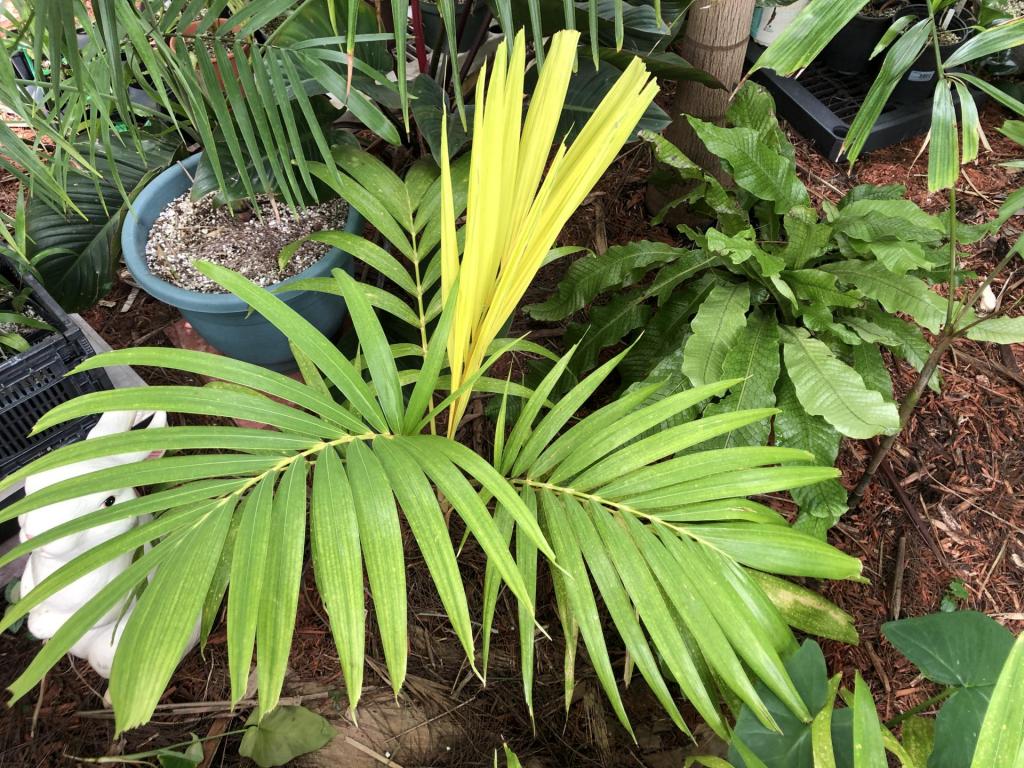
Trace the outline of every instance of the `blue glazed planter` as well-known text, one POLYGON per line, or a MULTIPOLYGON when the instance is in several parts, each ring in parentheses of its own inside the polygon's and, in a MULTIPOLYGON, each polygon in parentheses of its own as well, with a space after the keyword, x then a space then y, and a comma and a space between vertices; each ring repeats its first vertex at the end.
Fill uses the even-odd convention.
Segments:
MULTIPOLYGON (((157 217, 173 200, 189 190, 201 156, 197 154, 159 174, 137 197, 126 216, 121 235, 122 250, 127 267, 139 286, 153 297, 178 309, 204 339, 226 356, 278 370, 293 370, 296 366, 285 336, 260 315, 250 311, 242 300, 229 293, 205 293, 190 291, 164 281, 149 270, 145 253, 150 230, 157 217)), ((344 300, 338 296, 312 291, 286 291, 276 295, 330 339, 338 330, 347 312, 344 300)), ((298 279, 329 276, 334 268, 353 270, 352 256, 334 247, 315 264, 297 275, 267 288, 274 291, 298 279)), ((345 231, 356 234, 362 233, 363 217, 350 206, 345 231)))

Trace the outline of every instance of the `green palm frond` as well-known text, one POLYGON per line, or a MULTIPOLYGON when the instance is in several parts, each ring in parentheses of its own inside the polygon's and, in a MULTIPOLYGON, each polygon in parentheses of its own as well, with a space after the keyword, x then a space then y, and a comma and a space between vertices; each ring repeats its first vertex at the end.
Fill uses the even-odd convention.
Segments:
MULTIPOLYGON (((161 126, 204 149, 204 171, 196 189, 218 189, 225 198, 250 198, 271 191, 293 207, 318 199, 312 163, 320 163, 334 176, 338 120, 347 113, 394 146, 408 137, 410 105, 404 52, 409 42, 405 23, 397 23, 395 32, 380 31, 372 5, 356 0, 256 0, 238 5, 226 18, 218 18, 229 4, 219 0, 126 3, 115 0, 96 0, 91 14, 81 0, 39 0, 21 23, 22 45, 37 67, 33 76, 21 79, 9 67, 0 72, 0 99, 35 136, 26 142, 9 125, 0 126, 0 165, 54 207, 75 211, 74 203, 64 191, 70 170, 101 178, 94 159, 98 147, 109 153, 119 137, 141 149, 141 131, 161 126), (277 27, 268 35, 256 34, 271 21, 277 27)), ((586 6, 554 0, 521 4, 505 0, 497 9, 505 36, 513 36, 518 24, 531 28, 538 64, 543 64, 543 39, 562 27, 587 27, 596 67, 603 46, 646 52, 660 50, 680 27, 686 3, 639 0, 633 3, 590 0, 586 6)), ((457 49, 458 20, 454 0, 439 0, 453 93, 464 128, 467 122, 457 49)), ((393 18, 405 20, 409 0, 391 0, 393 18)))
MULTIPOLYGON (((143 464, 105 469, 58 483, 4 510, 5 521, 43 505, 79 496, 90 488, 161 484, 164 489, 55 528, 2 558, 7 563, 35 547, 98 524, 146 513, 155 519, 80 556, 32 590, 0 622, 4 628, 67 585, 116 556, 150 543, 154 544, 56 634, 11 688, 16 699, 25 694, 97 619, 153 574, 125 627, 112 669, 111 688, 118 732, 147 721, 175 669, 209 593, 223 594, 214 577, 217 563, 228 558, 228 651, 233 701, 242 698, 255 645, 261 712, 268 713, 279 699, 292 637, 308 516, 315 575, 330 618, 352 708, 358 703, 362 680, 364 621, 362 574, 367 574, 390 679, 397 692, 404 682, 407 655, 405 565, 401 529, 407 523, 426 562, 450 621, 471 662, 476 655, 467 604, 455 553, 434 488, 438 488, 515 595, 532 611, 532 596, 477 488, 500 500, 538 551, 554 556, 528 507, 493 467, 461 444, 421 435, 443 359, 444 343, 435 344, 407 401, 379 321, 355 282, 342 271, 335 275, 359 336, 368 378, 302 318, 269 293, 222 268, 202 264, 203 271, 271 320, 343 398, 343 405, 328 399, 321 389, 251 365, 203 353, 160 349, 122 350, 90 359, 84 367, 146 363, 204 374, 227 383, 202 387, 158 387, 97 393, 67 403, 45 416, 38 429, 86 414, 149 406, 183 413, 240 416, 274 427, 272 431, 218 427, 176 427, 91 440, 63 448, 4 481, 5 486, 41 469, 124 452, 128 445, 175 454, 143 464), (237 526, 232 548, 224 546, 232 526, 237 526), (154 619, 167 606, 175 617, 154 619)), ((450 310, 439 319, 439 334, 450 326, 450 310)))
MULTIPOLYGON (((754 690, 752 678, 761 680, 801 718, 809 715, 782 665, 782 658, 797 646, 781 606, 775 606, 762 587, 761 572, 782 576, 848 579, 860 578, 860 561, 792 528, 776 512, 745 497, 812 485, 837 474, 832 468, 807 467, 808 453, 789 449, 754 447, 696 450, 704 442, 772 416, 774 409, 747 410, 692 420, 686 416, 690 407, 739 383, 731 380, 672 394, 651 403, 661 384, 637 388, 567 428, 570 421, 621 360, 621 354, 588 376, 548 411, 543 404, 569 362, 572 352, 557 364, 526 403, 507 440, 496 451, 496 464, 538 519, 556 554, 560 570, 552 570, 560 620, 567 639, 579 631, 603 688, 623 724, 629 728, 597 607, 600 598, 630 658, 674 721, 685 729, 669 685, 675 683, 708 724, 723 736, 728 729, 720 714, 716 681, 745 703, 771 728, 772 718, 754 690)), ((484 667, 500 580, 498 572, 487 573, 484 600, 484 667)), ((525 694, 530 700, 534 625, 520 620, 525 694)), ((535 580, 536 554, 530 542, 518 537, 515 556, 525 579, 535 580)), ((850 636, 849 617, 834 610, 830 622, 815 629, 831 636, 850 636)), ((499 508, 498 521, 508 541, 514 524, 499 508)), ((772 595, 781 600, 791 591, 770 583, 772 595)))
MULTIPOLYGON (((278 703, 293 633, 308 524, 313 569, 336 643, 351 708, 357 705, 363 680, 366 576, 390 679, 397 692, 404 680, 408 652, 404 528, 409 530, 426 563, 439 598, 472 667, 477 668, 473 629, 455 547, 438 499, 443 498, 486 554, 482 672, 486 670, 489 634, 502 582, 517 600, 526 702, 531 702, 536 586, 547 561, 567 645, 567 691, 571 691, 578 635, 618 716, 628 726, 598 605, 602 603, 634 663, 679 728, 686 728, 672 692, 676 685, 711 725, 724 733, 716 679, 771 724, 752 682, 759 679, 799 715, 807 714, 780 661, 796 644, 787 622, 806 629, 792 603, 807 597, 782 577, 859 578, 860 562, 790 528, 776 512, 745 497, 814 484, 837 473, 808 465, 805 452, 774 448, 695 449, 706 441, 771 415, 772 410, 740 411, 691 421, 684 417, 693 404, 736 384, 725 382, 653 399, 661 384, 647 384, 570 425, 623 356, 611 360, 553 404, 547 401, 572 355, 561 358, 505 434, 507 390, 497 422, 493 463, 447 437, 423 433, 432 418, 479 379, 439 401, 453 300, 442 310, 414 375, 404 385, 387 338, 364 289, 341 270, 332 277, 349 308, 361 351, 361 369, 276 297, 224 268, 202 263, 201 270, 265 316, 290 340, 308 374, 305 384, 253 365, 199 352, 157 348, 114 351, 89 360, 83 367, 129 364, 174 368, 216 380, 205 387, 168 386, 92 393, 59 406, 39 421, 38 430, 82 415, 135 408, 246 418, 271 428, 183 426, 108 436, 60 448, 0 483, 1 488, 36 472, 94 458, 140 451, 167 451, 165 458, 97 471, 52 485, 6 508, 0 521, 79 495, 125 486, 157 486, 146 495, 56 527, 2 556, 0 566, 48 542, 97 526, 144 514, 155 519, 94 547, 36 586, 0 620, 0 632, 50 596, 119 555, 151 546, 66 623, 10 687, 15 699, 25 695, 93 624, 149 580, 126 624, 112 667, 111 690, 118 732, 148 721, 200 618, 205 632, 226 592, 228 664, 234 701, 242 698, 255 654, 261 714, 278 703)), ((827 636, 850 637, 849 618, 836 609, 812 629, 827 636)))

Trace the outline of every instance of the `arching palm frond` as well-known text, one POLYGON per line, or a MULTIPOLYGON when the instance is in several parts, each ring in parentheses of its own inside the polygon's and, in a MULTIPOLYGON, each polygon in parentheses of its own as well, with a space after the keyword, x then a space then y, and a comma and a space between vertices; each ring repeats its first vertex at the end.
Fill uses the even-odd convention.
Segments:
MULTIPOLYGON (((771 416, 775 409, 748 410, 695 419, 689 418, 690 408, 712 396, 721 395, 739 381, 718 382, 655 399, 664 382, 647 383, 569 426, 578 412, 626 353, 602 365, 548 410, 544 404, 570 361, 571 352, 554 367, 525 405, 507 440, 495 447, 495 463, 536 517, 556 554, 559 568, 551 570, 571 670, 577 634, 581 636, 598 678, 621 721, 628 726, 597 606, 602 602, 630 658, 674 721, 685 728, 668 684, 674 681, 708 724, 724 737, 728 729, 720 713, 719 685, 744 702, 771 728, 771 716, 755 692, 751 678, 763 681, 799 717, 808 714, 781 661, 797 645, 788 625, 848 640, 857 638, 848 616, 804 588, 768 575, 841 579, 859 579, 861 562, 793 528, 774 510, 745 497, 807 486, 839 474, 832 468, 807 466, 810 454, 790 449, 754 447, 699 450, 700 444, 771 416), (810 627, 791 609, 798 600, 809 600, 822 619, 810 627)), ((538 566, 537 553, 526 532, 499 506, 497 519, 508 541, 514 528, 517 563, 532 594, 538 566)), ((531 700, 534 627, 525 604, 521 605, 520 628, 525 695, 531 700)), ((485 589, 484 661, 500 583, 500 573, 489 568, 485 589)))
MULTIPOLYGON (((112 668, 110 689, 119 732, 147 721, 178 663, 206 601, 228 595, 228 658, 234 701, 243 697, 255 643, 261 713, 270 712, 279 699, 293 632, 308 517, 314 571, 336 640, 352 708, 357 704, 362 683, 364 622, 363 575, 368 579, 389 675, 396 692, 404 682, 407 656, 406 590, 402 524, 411 530, 456 633, 472 664, 475 652, 465 592, 435 487, 444 497, 517 596, 531 604, 525 584, 477 488, 503 501, 540 551, 554 554, 523 502, 492 466, 461 444, 441 438, 441 449, 417 436, 447 401, 430 408, 444 356, 444 343, 432 344, 411 390, 404 392, 387 341, 370 305, 353 280, 340 270, 335 274, 357 330, 369 379, 307 322, 271 294, 227 270, 203 264, 203 272, 240 297, 276 325, 342 399, 336 403, 317 382, 305 384, 252 365, 204 353, 165 349, 122 350, 90 359, 83 367, 129 364, 175 368, 215 379, 205 387, 154 387, 97 393, 61 405, 41 420, 38 429, 89 413, 145 408, 246 419, 267 425, 271 430, 224 427, 178 427, 106 437, 61 448, 4 481, 5 486, 42 469, 133 450, 171 451, 173 455, 136 465, 101 470, 55 484, 5 509, 3 520, 101 488, 160 485, 160 490, 55 528, 6 554, 3 563, 47 542, 111 521, 148 513, 156 519, 91 549, 33 588, 0 622, 5 628, 57 591, 118 555, 154 544, 60 629, 11 687, 15 698, 23 696, 96 620, 150 578, 126 624, 112 668)), ((436 334, 444 340, 451 323, 450 309, 440 317, 436 334)))

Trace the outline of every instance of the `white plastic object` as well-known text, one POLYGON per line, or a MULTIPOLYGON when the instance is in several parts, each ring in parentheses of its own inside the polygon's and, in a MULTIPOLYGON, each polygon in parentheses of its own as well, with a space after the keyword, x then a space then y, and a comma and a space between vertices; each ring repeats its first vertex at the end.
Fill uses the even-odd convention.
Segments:
POLYGON ((790 5, 770 6, 759 8, 760 18, 755 24, 752 36, 757 43, 763 46, 767 46, 774 42, 796 17, 808 4, 811 0, 797 0, 790 5))
MULTIPOLYGON (((28 617, 28 630, 39 639, 49 639, 84 605, 112 580, 131 564, 133 553, 129 552, 110 561, 77 580, 30 610, 28 617)), ((91 528, 42 545, 29 556, 21 581, 20 593, 22 598, 52 573, 85 552, 148 521, 148 515, 127 518, 91 528)), ((19 516, 21 542, 27 542, 57 526, 95 513, 139 496, 133 487, 107 490, 48 505, 19 516)), ((112 659, 125 624, 135 605, 127 599, 121 601, 103 616, 70 650, 71 655, 85 659, 102 676, 109 677, 112 659)), ((89 460, 41 472, 25 479, 25 494, 29 495, 62 481, 102 469, 134 463, 157 457, 161 453, 135 452, 89 460)), ((134 428, 152 429, 166 426, 167 421, 165 412, 143 412, 125 411, 104 413, 85 439, 126 432, 134 428)))

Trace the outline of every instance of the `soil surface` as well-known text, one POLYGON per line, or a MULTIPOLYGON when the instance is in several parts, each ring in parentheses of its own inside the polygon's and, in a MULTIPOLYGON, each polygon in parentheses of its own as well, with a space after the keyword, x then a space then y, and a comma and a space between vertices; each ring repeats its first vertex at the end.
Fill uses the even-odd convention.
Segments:
POLYGON ((210 261, 238 272, 260 285, 269 286, 301 272, 315 263, 330 248, 325 243, 307 241, 300 246, 282 271, 278 264, 278 255, 283 247, 312 233, 345 227, 348 206, 344 201, 336 200, 294 212, 264 196, 257 199, 261 215, 249 210, 232 212, 228 207, 215 204, 215 192, 194 201, 188 192, 173 201, 156 219, 150 231, 146 252, 149 268, 156 276, 185 289, 207 293, 223 292, 222 288, 191 266, 195 260, 210 261))
MULTIPOLYGON (((1024 349, 964 342, 943 362, 943 393, 928 392, 858 511, 845 516, 829 537, 836 546, 862 559, 871 584, 812 584, 853 615, 862 640, 859 646, 823 643, 831 670, 842 672, 848 685, 857 669, 869 681, 884 719, 925 700, 932 690, 880 635, 879 626, 888 619, 934 612, 954 580, 962 581, 969 597, 960 606, 989 613, 1015 632, 1024 631, 1024 442, 1024 349)), ((330 717, 339 734, 326 749, 296 765, 396 766, 491 766, 494 750, 506 740, 530 768, 581 766, 679 768, 686 755, 715 749, 698 726, 698 748, 674 728, 636 677, 625 693, 626 707, 637 727, 634 742, 611 715, 582 650, 576 670, 577 687, 567 713, 563 697, 563 644, 559 632, 538 643, 534 719, 523 704, 513 606, 502 598, 497 614, 487 686, 474 677, 446 621, 422 560, 410 541, 407 549, 410 623, 409 680, 398 700, 391 695, 372 618, 367 633, 367 680, 357 728, 346 719, 338 659, 308 561, 300 597, 297 627, 285 695, 330 717)), ((249 710, 229 711, 224 624, 219 621, 204 652, 189 653, 171 683, 153 722, 115 741, 111 716, 101 700, 106 685, 81 662, 66 658, 47 676, 45 687, 26 696, 0 719, 0 766, 71 765, 71 756, 119 755, 239 729, 249 710)), ((644 200, 651 159, 644 146, 633 146, 620 157, 563 232, 560 242, 599 250, 640 238, 681 242, 668 227, 651 227, 644 200)), ((902 183, 913 200, 934 214, 944 209, 942 195, 928 195, 919 139, 869 155, 852 170, 830 163, 793 134, 799 171, 816 201, 837 200, 856 183, 902 183)), ((86 318, 115 348, 167 344, 164 332, 178 317, 175 311, 139 293, 129 306, 132 287, 122 282, 86 318)), ((1019 149, 994 131, 1006 116, 991 106, 982 116, 993 148, 965 172, 958 190, 963 219, 974 224, 992 216, 1007 194, 1024 181, 999 163, 1021 156, 1019 149)), ((8 685, 40 647, 23 633, 0 636, 0 685, 8 685)), ((1021 232, 1019 217, 998 235, 971 248, 967 266, 983 275, 1021 232)), ((485 558, 469 543, 459 557, 471 605, 479 605, 485 558)), ((846 440, 838 460, 848 487, 860 476, 874 445, 846 440)), ((511 328, 559 350, 564 325, 538 324, 518 312, 511 328)), ((205 766, 246 764, 238 756, 238 735, 208 742, 205 766)), ((566 264, 553 264, 543 270, 523 303, 536 302, 554 289, 566 264)), ((462 439, 484 453, 483 402, 472 404, 462 439)), ((550 581, 540 580, 538 623, 555 630, 550 581)), ((194 383, 188 375, 157 369, 139 371, 151 384, 194 383)), ((902 365, 895 369, 897 396, 910 387, 914 372, 902 365)), ((787 514, 793 511, 785 497, 764 500, 787 514)), ((623 648, 612 647, 613 664, 623 669, 623 648)), ((516 374, 529 362, 518 356, 510 362, 516 374)))

